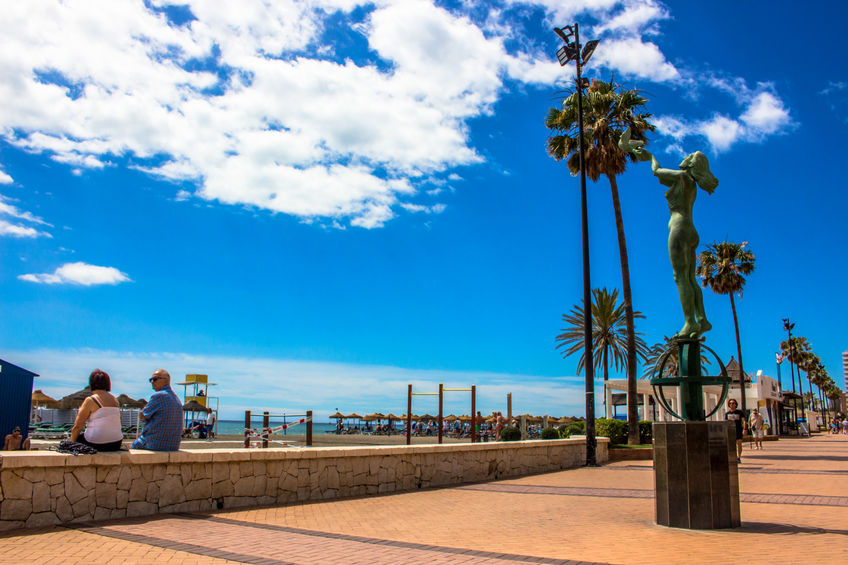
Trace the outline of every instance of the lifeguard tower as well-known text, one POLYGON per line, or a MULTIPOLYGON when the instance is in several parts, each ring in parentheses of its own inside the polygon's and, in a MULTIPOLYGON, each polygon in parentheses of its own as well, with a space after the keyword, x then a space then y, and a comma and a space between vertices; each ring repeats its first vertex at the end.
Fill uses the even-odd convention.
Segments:
POLYGON ((187 374, 185 382, 175 383, 184 387, 184 403, 183 407, 184 415, 184 428, 189 428, 192 422, 198 420, 198 417, 205 422, 208 412, 213 412, 215 416, 215 425, 214 432, 217 437, 219 398, 216 396, 210 396, 209 391, 209 387, 218 385, 217 384, 208 382, 208 375, 202 374, 187 374))

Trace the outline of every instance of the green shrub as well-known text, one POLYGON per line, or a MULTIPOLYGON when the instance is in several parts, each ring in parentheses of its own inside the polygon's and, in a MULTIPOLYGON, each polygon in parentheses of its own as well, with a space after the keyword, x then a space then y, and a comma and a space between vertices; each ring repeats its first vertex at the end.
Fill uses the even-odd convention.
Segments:
POLYGON ((541 429, 540 435, 541 439, 559 439, 560 437, 559 431, 553 427, 549 427, 541 429))
POLYGON ((596 426, 596 436, 608 437, 611 444, 621 444, 627 442, 627 422, 615 419, 599 418, 595 420, 596 426))
POLYGON ((640 444, 652 444, 652 426, 653 422, 649 421, 639 421, 639 428, 640 444))
POLYGON ((585 435, 585 420, 577 420, 561 427, 560 430, 565 429, 565 435, 562 437, 570 437, 573 435, 585 435))
POLYGON ((506 426, 501 432, 500 437, 501 441, 517 441, 521 439, 521 434, 520 430, 516 427, 512 426, 506 426))

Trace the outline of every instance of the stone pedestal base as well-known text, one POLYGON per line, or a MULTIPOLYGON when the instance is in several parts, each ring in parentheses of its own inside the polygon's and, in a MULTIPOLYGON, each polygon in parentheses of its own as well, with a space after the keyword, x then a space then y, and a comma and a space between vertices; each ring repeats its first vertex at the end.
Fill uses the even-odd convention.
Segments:
POLYGON ((733 422, 654 422, 653 427, 653 441, 656 501, 656 520, 659 525, 693 529, 713 529, 737 527, 741 526, 739 495, 738 470, 736 459, 735 430, 733 422))

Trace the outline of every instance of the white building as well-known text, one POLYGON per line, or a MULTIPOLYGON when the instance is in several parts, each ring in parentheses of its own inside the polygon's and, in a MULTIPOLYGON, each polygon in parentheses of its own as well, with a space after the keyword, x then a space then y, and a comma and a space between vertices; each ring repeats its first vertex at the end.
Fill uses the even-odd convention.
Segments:
MULTIPOLYGON (((781 393, 777 380, 765 375, 761 370, 756 373, 756 380, 751 383, 751 374, 747 375, 745 386, 746 407, 749 411, 756 407, 760 410, 768 426, 767 435, 776 435, 780 433, 780 419, 779 406, 782 401, 781 393)), ((664 411, 654 396, 654 391, 649 379, 640 379, 637 383, 638 407, 639 419, 651 421, 672 421, 678 419, 664 411)), ((623 406, 626 417, 626 401, 627 379, 610 379, 605 384, 605 417, 611 418, 617 415, 617 406, 623 406)), ((712 421, 724 420, 726 410, 726 402, 731 398, 736 399, 741 408, 741 395, 738 363, 732 358, 726 367, 729 375, 734 380, 725 400, 725 405, 721 407, 708 419, 712 421)), ((703 393, 704 405, 707 413, 713 410, 720 399, 722 386, 704 386, 703 393)), ((662 393, 675 412, 680 413, 681 400, 679 386, 665 386, 662 393)))

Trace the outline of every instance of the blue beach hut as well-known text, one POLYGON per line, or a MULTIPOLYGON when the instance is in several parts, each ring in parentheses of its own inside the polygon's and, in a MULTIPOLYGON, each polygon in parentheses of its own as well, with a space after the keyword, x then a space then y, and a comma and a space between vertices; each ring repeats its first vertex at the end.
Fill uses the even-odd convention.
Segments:
POLYGON ((21 428, 21 433, 24 438, 28 437, 30 412, 34 378, 37 374, 0 359, 0 441, 17 426, 21 428))

